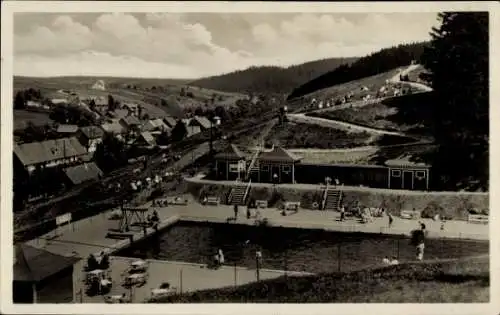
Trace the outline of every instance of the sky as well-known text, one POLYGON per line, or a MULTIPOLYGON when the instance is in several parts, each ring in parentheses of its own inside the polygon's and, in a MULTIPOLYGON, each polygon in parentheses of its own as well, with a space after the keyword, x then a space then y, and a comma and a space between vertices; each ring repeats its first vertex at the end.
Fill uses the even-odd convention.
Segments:
POLYGON ((196 78, 245 69, 251 66, 272 65, 287 66, 325 58, 363 56, 384 48, 404 43, 429 40, 431 27, 438 25, 437 13, 276 13, 15 13, 14 18, 14 75, 42 77, 76 75, 160 78, 196 78))

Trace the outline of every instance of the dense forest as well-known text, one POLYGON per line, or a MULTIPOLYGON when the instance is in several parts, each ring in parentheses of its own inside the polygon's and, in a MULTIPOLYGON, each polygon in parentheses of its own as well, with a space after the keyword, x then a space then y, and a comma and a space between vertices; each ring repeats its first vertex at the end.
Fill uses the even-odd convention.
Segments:
POLYGON ((347 82, 382 73, 395 68, 408 65, 414 60, 420 62, 421 57, 428 42, 401 45, 381 50, 365 57, 360 58, 350 64, 343 64, 333 70, 323 74, 299 86, 292 91, 288 98, 290 100, 313 92, 322 89, 347 82))
POLYGON ((254 66, 247 69, 233 72, 226 74, 204 78, 191 82, 190 85, 217 90, 230 92, 253 93, 283 93, 287 94, 296 87, 306 82, 338 67, 343 64, 350 64, 358 58, 331 58, 309 62, 284 68, 275 66, 254 66))
POLYGON ((431 158, 432 165, 440 171, 443 183, 456 184, 461 189, 475 190, 479 189, 488 190, 489 176, 489 27, 488 13, 480 12, 440 13, 441 26, 432 30, 432 40, 422 56, 422 63, 430 71, 429 79, 434 90, 435 104, 433 111, 434 136, 440 148, 431 158))

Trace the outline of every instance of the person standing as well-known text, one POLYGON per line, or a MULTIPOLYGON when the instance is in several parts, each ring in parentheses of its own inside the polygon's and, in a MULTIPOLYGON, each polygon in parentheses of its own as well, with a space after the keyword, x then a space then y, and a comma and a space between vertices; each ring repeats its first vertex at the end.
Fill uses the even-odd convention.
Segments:
POLYGON ((219 265, 220 265, 224 264, 225 260, 224 255, 222 249, 219 249, 218 252, 218 257, 219 265))
POLYGON ((388 227, 391 228, 393 223, 393 218, 391 214, 389 212, 388 215, 388 227))
POLYGON ((238 205, 234 205, 233 209, 234 211, 234 216, 235 220, 237 220, 238 212, 238 205))
POLYGON ((255 256, 256 256, 256 264, 258 267, 259 269, 262 265, 262 253, 260 249, 257 249, 255 256))
POLYGON ((345 219, 345 209, 343 205, 340 210, 340 221, 344 221, 345 219))
POLYGON ((250 219, 251 215, 250 209, 250 205, 247 205, 246 214, 247 219, 250 219))

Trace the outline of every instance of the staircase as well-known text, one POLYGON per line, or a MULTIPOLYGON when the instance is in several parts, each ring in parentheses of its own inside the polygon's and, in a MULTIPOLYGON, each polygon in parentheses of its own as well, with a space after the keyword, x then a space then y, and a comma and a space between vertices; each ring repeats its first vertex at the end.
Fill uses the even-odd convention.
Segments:
POLYGON ((228 198, 228 204, 233 205, 242 205, 242 206, 246 204, 246 200, 250 189, 251 184, 250 180, 246 185, 242 183, 232 188, 228 198))
POLYGON ((328 189, 326 192, 326 200, 324 204, 324 210, 337 211, 339 211, 342 194, 340 190, 332 189, 328 189))
POLYGON ((258 157, 260 152, 260 148, 256 150, 256 151, 252 158, 252 159, 248 167, 248 168, 245 180, 246 179, 247 181, 250 177, 251 173, 260 171, 259 170, 259 166, 258 157))

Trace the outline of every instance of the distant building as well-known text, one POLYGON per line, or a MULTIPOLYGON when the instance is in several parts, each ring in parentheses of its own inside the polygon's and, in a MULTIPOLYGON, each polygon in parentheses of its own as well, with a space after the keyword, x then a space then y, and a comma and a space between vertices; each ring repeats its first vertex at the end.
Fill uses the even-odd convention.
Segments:
POLYGON ((64 171, 70 185, 78 185, 82 183, 100 179, 103 173, 98 167, 95 163, 91 162, 92 163, 87 163, 71 167, 66 168, 64 171))
POLYGON ((92 87, 92 89, 96 90, 100 90, 102 91, 106 90, 106 86, 104 81, 102 80, 97 80, 92 87))
POLYGON ((50 102, 55 105, 65 105, 69 103, 69 100, 64 98, 65 99, 59 99, 53 98, 55 99, 51 99, 50 102))
POLYGON ((171 128, 174 128, 177 123, 176 119, 174 117, 170 116, 165 116, 167 117, 163 117, 163 122, 164 120, 165 124, 171 128))
POLYGON ((54 254, 47 251, 24 244, 14 245, 14 255, 13 278, 13 303, 74 303, 74 292, 73 288, 74 280, 74 265, 81 259, 74 257, 67 257, 54 254))
POLYGON ((115 119, 110 122, 102 124, 101 127, 104 132, 108 134, 118 135, 125 134, 127 131, 125 127, 117 120, 115 119))
POLYGON ((43 169, 61 165, 65 165, 79 161, 87 154, 87 150, 79 142, 75 136, 70 138, 65 138, 40 142, 27 143, 18 145, 19 144, 14 144, 14 154, 15 158, 14 163, 19 165, 30 174, 38 168, 43 169))
POLYGON ((153 137, 151 133, 146 131, 141 133, 140 134, 136 141, 136 144, 139 145, 145 146, 152 147, 156 146, 156 141, 154 137, 153 137))
POLYGON ((157 131, 163 132, 164 131, 170 131, 171 129, 171 127, 167 126, 163 120, 161 119, 153 119, 148 121, 142 126, 141 130, 144 131, 152 132, 157 131))
POLYGON ((187 128, 186 126, 187 132, 187 137, 191 137, 202 132, 201 128, 198 126, 188 126, 187 128))
POLYGON ((195 126, 200 127, 201 131, 209 130, 212 126, 212 125, 209 119, 203 116, 195 116, 189 121, 188 125, 191 126, 195 126))
POLYGON ((74 125, 62 124, 60 125, 59 125, 56 131, 58 133, 68 135, 66 136, 75 135, 78 131, 79 129, 77 125, 74 125))
POLYGON ((86 127, 81 127, 80 130, 78 137, 81 143, 86 147, 88 152, 91 153, 95 152, 98 145, 103 142, 102 141, 104 136, 104 130, 96 126, 88 126, 86 127))

